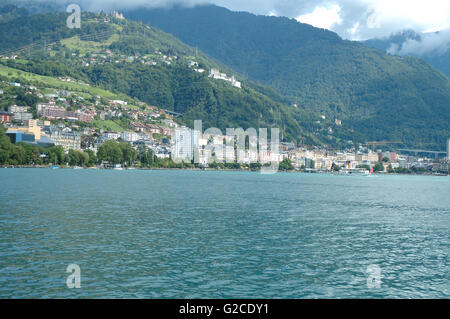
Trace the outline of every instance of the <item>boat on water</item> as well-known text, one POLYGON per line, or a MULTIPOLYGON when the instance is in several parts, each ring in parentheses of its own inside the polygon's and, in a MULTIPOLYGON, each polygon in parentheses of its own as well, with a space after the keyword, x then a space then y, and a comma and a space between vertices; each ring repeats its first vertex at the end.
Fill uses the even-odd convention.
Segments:
POLYGON ((76 166, 72 168, 76 170, 83 169, 82 167, 76 166))
POLYGON ((114 170, 124 170, 124 168, 120 165, 122 164, 116 164, 113 169, 114 170))
POLYGON ((339 175, 356 176, 368 176, 371 174, 369 170, 365 169, 343 169, 339 171, 339 175))
POLYGON ((59 169, 59 166, 50 166, 51 169, 59 169))

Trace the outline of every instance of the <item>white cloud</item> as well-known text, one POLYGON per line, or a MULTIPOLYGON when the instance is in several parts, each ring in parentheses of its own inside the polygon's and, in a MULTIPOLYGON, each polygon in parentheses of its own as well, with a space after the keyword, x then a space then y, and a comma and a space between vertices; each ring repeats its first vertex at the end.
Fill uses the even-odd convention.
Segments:
POLYGON ((409 39, 400 46, 395 44, 392 44, 388 51, 389 53, 393 54, 408 55, 412 54, 421 55, 425 55, 430 53, 434 53, 440 55, 446 53, 450 48, 450 28, 449 30, 439 31, 441 32, 423 34, 420 40, 409 39))
POLYGON ((412 29, 418 32, 428 32, 446 29, 450 28, 450 0, 444 0, 355 0, 334 0, 341 6, 342 10, 341 16, 343 21, 342 25, 334 25, 330 28, 345 38, 354 39, 366 39, 386 36, 394 32, 408 29, 412 29), (358 28, 354 28, 358 22, 358 28))
POLYGON ((295 19, 300 22, 309 24, 319 28, 330 29, 333 25, 342 23, 342 20, 339 14, 342 8, 338 5, 333 5, 328 7, 318 6, 315 8, 313 12, 306 14, 300 16, 295 19))
POLYGON ((395 32, 407 29, 412 29, 418 32, 430 32, 450 28, 450 0, 35 0, 39 1, 50 1, 62 3, 73 2, 82 4, 83 9, 116 9, 130 8, 142 5, 152 7, 168 6, 179 3, 189 6, 201 4, 215 4, 236 11, 247 11, 257 14, 267 15, 271 13, 277 16, 285 16, 320 27, 329 29, 336 32, 343 38, 355 40, 363 40, 371 38, 387 36, 395 32))

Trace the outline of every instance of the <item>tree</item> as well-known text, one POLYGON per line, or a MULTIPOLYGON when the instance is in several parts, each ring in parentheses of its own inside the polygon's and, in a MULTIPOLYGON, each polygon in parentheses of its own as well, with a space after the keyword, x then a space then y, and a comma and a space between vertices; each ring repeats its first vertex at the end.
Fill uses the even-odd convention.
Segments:
POLYGON ((24 163, 22 164, 33 165, 38 165, 42 163, 42 159, 40 155, 41 153, 40 148, 36 145, 32 145, 22 142, 15 147, 20 147, 24 150, 25 156, 24 163))
POLYGON ((64 149, 61 147, 63 146, 53 146, 45 152, 48 158, 48 162, 54 164, 63 164, 65 161, 65 156, 64 149))
POLYGON ((380 162, 378 162, 374 167, 374 171, 377 172, 384 171, 384 165, 380 162))
POLYGON ((26 156, 25 152, 23 148, 19 146, 14 146, 13 149, 10 159, 11 164, 16 165, 21 165, 26 164, 26 156))
POLYGON ((12 152, 13 148, 13 146, 9 138, 5 133, 5 129, 1 123, 0 125, 0 164, 7 164, 12 152))
POLYGON ((286 171, 290 170, 294 170, 294 168, 290 159, 286 158, 281 162, 280 161, 279 168, 280 170, 284 170, 286 171))
POLYGON ((129 166, 132 166, 137 157, 137 153, 136 151, 129 143, 123 142, 124 143, 119 143, 119 147, 122 153, 122 162, 120 162, 129 166))
POLYGON ((118 164, 123 162, 123 156, 122 151, 119 145, 119 143, 114 140, 109 140, 104 143, 99 147, 97 155, 99 161, 106 161, 112 164, 118 164))
POLYGON ((138 150, 138 157, 137 157, 141 164, 142 165, 145 167, 153 167, 153 166, 155 163, 154 154, 152 150, 150 149, 145 149, 145 147, 140 147, 138 150))
POLYGON ((84 152, 88 155, 88 160, 87 165, 91 167, 96 165, 98 161, 97 157, 93 151, 89 149, 84 152))
POLYGON ((76 151, 71 149, 70 149, 68 153, 68 162, 70 166, 74 166, 78 165, 79 161, 79 157, 76 151))

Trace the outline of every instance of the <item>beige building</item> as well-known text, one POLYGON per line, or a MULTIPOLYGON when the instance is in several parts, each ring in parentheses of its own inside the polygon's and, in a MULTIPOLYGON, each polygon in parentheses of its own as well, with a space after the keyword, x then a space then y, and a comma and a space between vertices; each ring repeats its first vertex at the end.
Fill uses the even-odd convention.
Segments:
POLYGON ((81 136, 75 133, 71 132, 65 132, 59 130, 53 131, 52 131, 51 135, 48 137, 54 142, 55 146, 62 146, 65 151, 69 150, 70 149, 77 150, 81 150, 81 136))
POLYGON ((40 140, 41 138, 41 128, 38 124, 39 122, 40 121, 31 119, 26 121, 26 126, 22 127, 16 127, 9 129, 12 131, 17 131, 29 134, 34 134, 36 140, 40 140))

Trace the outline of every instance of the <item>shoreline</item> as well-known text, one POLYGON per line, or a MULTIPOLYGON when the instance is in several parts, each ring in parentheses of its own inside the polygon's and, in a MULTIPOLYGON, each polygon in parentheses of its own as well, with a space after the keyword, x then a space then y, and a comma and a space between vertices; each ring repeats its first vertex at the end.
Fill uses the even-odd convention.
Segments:
MULTIPOLYGON (((258 173, 260 170, 242 169, 233 169, 199 168, 170 168, 148 167, 136 167, 116 169, 112 168, 90 167, 64 166, 59 166, 56 168, 54 168, 50 165, 1 165, 0 168, 30 168, 53 169, 93 170, 145 170, 152 170, 157 171, 162 170, 173 171, 171 170, 179 171, 183 170, 190 171, 210 171, 233 172, 251 172, 258 173)), ((335 172, 329 171, 319 171, 311 172, 299 170, 280 170, 277 172, 288 173, 320 174, 344 176, 369 176, 371 175, 359 174, 340 174, 335 172)), ((378 172, 374 172, 373 175, 378 176, 389 175, 396 176, 394 175, 403 176, 446 176, 450 176, 450 174, 426 172, 427 173, 398 173, 378 172)))

